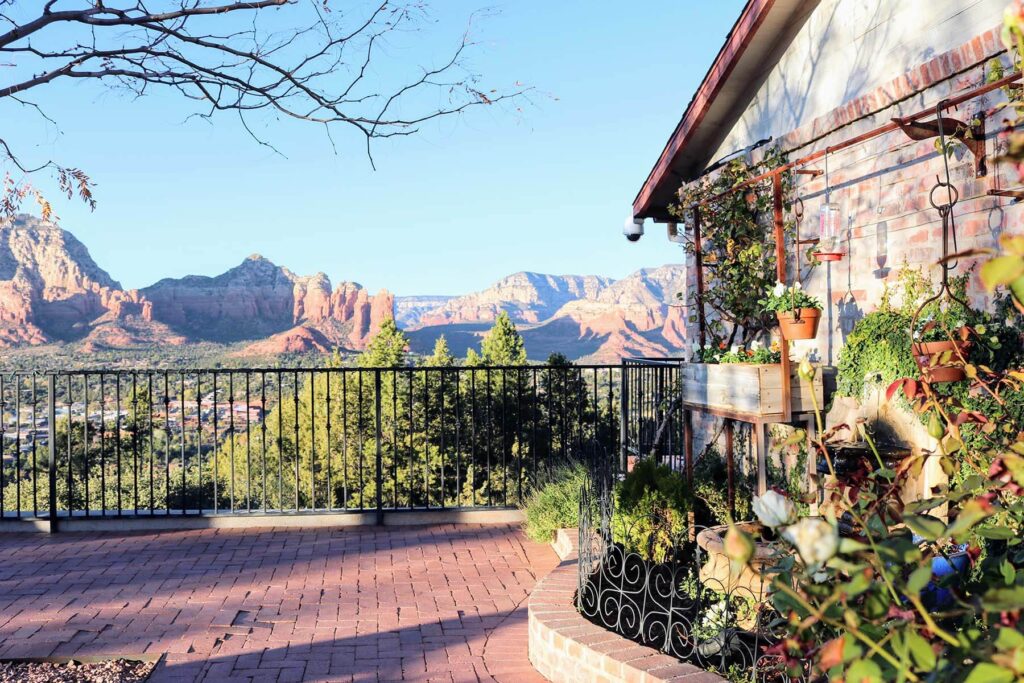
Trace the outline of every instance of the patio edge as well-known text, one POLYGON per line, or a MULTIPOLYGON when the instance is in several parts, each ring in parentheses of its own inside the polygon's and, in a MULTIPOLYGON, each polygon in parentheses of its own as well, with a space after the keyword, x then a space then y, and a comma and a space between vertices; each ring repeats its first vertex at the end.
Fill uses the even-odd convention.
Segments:
POLYGON ((412 510, 358 512, 277 514, 241 513, 218 515, 181 514, 159 515, 89 516, 60 517, 53 525, 47 518, 0 519, 0 533, 42 533, 87 531, 98 532, 217 529, 296 528, 432 525, 437 524, 518 524, 523 522, 523 513, 517 509, 494 509, 484 510, 462 509, 412 510))
POLYGON ((563 561, 534 587, 528 602, 529 639, 528 643, 529 659, 537 671, 554 683, 572 683, 576 681, 666 683, 725 683, 722 677, 636 643, 590 622, 575 610, 574 601, 577 585, 578 541, 575 528, 558 532, 552 546, 563 561))

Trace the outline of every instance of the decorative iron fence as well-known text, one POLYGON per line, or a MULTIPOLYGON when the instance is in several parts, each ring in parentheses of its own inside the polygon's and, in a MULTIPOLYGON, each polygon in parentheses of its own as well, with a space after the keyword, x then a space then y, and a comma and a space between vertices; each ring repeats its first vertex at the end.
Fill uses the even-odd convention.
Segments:
POLYGON ((780 657, 765 652, 783 636, 777 616, 766 601, 767 586, 752 572, 735 573, 722 552, 720 541, 725 529, 688 526, 682 519, 656 513, 619 519, 614 510, 612 490, 615 474, 598 466, 592 473, 591 485, 581 491, 578 578, 576 608, 582 615, 597 624, 637 642, 736 681, 793 681, 780 657))
POLYGON ((10 373, 0 376, 0 509, 5 517, 33 517, 324 512, 511 506, 520 503, 546 472, 568 458, 617 450, 619 434, 619 366, 568 365, 562 366, 167 370, 81 371, 46 374, 10 373))

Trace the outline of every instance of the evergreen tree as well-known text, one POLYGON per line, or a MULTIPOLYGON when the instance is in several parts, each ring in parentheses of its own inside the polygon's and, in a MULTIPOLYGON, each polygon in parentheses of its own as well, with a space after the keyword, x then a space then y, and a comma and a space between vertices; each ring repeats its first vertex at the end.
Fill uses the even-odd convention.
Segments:
POLYGON ((505 311, 501 311, 497 317, 492 328, 484 338, 481 345, 482 357, 485 364, 493 366, 512 365, 524 365, 527 359, 525 345, 513 322, 505 311))
POLYGON ((431 355, 423 360, 423 365, 429 367, 452 367, 455 363, 455 359, 444 335, 440 335, 436 341, 431 355))
POLYGON ((367 347, 359 356, 357 360, 358 365, 365 368, 376 367, 400 367, 405 365, 408 342, 406 335, 398 328, 394 319, 389 318, 382 323, 380 331, 376 334, 367 347))

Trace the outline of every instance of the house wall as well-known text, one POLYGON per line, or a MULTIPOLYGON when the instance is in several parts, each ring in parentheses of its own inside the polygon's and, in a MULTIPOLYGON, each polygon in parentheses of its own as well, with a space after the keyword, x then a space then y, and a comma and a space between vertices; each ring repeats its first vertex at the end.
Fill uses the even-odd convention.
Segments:
MULTIPOLYGON (((793 80, 807 75, 795 66, 785 79, 781 65, 730 134, 732 148, 770 134, 791 159, 836 144, 887 123, 893 117, 918 112, 949 96, 985 83, 987 60, 996 55, 1008 65, 995 25, 1005 2, 935 2, 924 27, 900 41, 891 38, 860 48, 870 54, 884 54, 889 68, 909 54, 925 58, 904 62, 902 71, 876 87, 856 86, 859 96, 848 98, 846 89, 824 82, 821 75, 847 60, 859 59, 865 66, 850 65, 837 80, 858 69, 872 71, 864 83, 880 77, 860 51, 850 52, 846 42, 852 39, 854 14, 884 5, 890 13, 904 2, 860 3, 828 0, 811 20, 819 25, 829 16, 835 35, 847 37, 823 42, 832 48, 815 56, 812 94, 791 98, 793 80), (982 25, 993 27, 970 34, 965 27, 982 25), (941 48, 955 39, 960 44, 944 52, 941 48), (931 48, 921 42, 931 36, 937 41, 931 48), (836 106, 820 112, 828 100, 836 106), (777 102, 770 108, 760 102, 777 102)), ((846 258, 811 269, 804 260, 798 270, 806 288, 827 304, 817 340, 795 343, 794 355, 812 354, 828 366, 837 363, 845 338, 859 319, 874 309, 886 283, 892 283, 901 264, 924 267, 937 282, 942 251, 942 223, 938 212, 929 204, 929 193, 944 170, 933 140, 916 142, 896 131, 830 155, 829 166, 833 201, 839 202, 847 216, 846 258)), ((976 115, 985 118, 989 174, 976 178, 973 156, 963 150, 949 160, 951 177, 961 196, 953 211, 960 250, 993 246, 1002 232, 1022 233, 1022 207, 1012 199, 988 196, 989 189, 1019 187, 1015 173, 993 161, 1003 144, 998 135, 1004 114, 995 108, 1006 98, 999 90, 946 114, 969 122, 976 115)), ((824 200, 824 177, 795 176, 795 195, 804 201, 804 216, 798 228, 803 236, 816 237, 818 209, 824 200)), ((710 418, 698 421, 697 448, 713 438, 721 425, 710 418)), ((975 305, 984 306, 988 302, 974 269, 968 290, 975 305)), ((790 244, 789 280, 796 278, 797 262, 790 244)), ((957 273, 968 271, 977 259, 961 258, 957 273)), ((939 475, 932 471, 921 483, 922 488, 937 482, 939 475)), ((876 22, 878 29, 894 33, 894 25, 876 22)), ((689 339, 697 339, 696 324, 687 328, 689 339)), ((696 286, 691 264, 688 291, 696 286)), ((916 428, 911 419, 898 432, 916 428)), ((909 35, 914 24, 899 23, 909 35)), ((909 2, 905 5, 919 7, 929 3, 909 2)), ((823 169, 821 160, 811 167, 823 169)))
POLYGON ((749 107, 712 157, 717 159, 756 141, 804 126, 813 119, 882 85, 904 72, 908 66, 922 63, 965 42, 966 38, 977 35, 999 24, 1007 0, 822 0, 760 88, 749 107))

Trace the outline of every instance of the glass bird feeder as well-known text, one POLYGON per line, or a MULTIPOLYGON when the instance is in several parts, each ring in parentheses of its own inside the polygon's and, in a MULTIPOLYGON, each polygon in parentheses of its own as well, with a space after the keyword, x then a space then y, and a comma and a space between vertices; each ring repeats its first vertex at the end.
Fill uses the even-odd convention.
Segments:
POLYGON ((842 240, 842 212, 840 204, 832 200, 828 169, 828 154, 826 149, 825 162, 825 201, 819 212, 819 241, 815 256, 819 261, 839 261, 843 259, 842 240))

